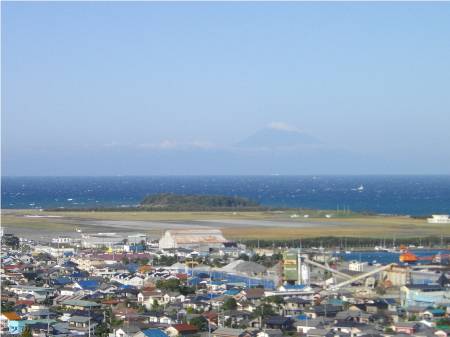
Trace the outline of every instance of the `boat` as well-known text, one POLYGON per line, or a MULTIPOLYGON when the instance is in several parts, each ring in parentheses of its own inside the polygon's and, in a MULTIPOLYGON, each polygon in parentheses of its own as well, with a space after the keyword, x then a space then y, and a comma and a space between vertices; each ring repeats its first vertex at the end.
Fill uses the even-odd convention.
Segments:
POLYGON ((388 252, 388 249, 384 246, 375 246, 374 249, 375 251, 384 252, 388 252))
POLYGON ((416 255, 408 251, 399 256, 399 261, 404 263, 417 262, 418 259, 416 255))
POLYGON ((438 263, 438 264, 442 263, 442 256, 440 252, 434 256, 432 260, 433 263, 438 263))
POLYGON ((359 187, 350 189, 353 191, 356 191, 360 192, 364 191, 364 186, 361 184, 359 187))
POLYGON ((406 246, 404 245, 400 245, 399 249, 400 253, 406 253, 408 250, 406 246))

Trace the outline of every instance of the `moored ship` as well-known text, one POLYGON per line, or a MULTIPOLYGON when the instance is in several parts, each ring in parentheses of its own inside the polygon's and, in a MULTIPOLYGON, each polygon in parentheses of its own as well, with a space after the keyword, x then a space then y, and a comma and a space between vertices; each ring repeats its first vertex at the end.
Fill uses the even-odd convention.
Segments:
POLYGON ((399 258, 400 262, 404 263, 417 262, 418 259, 416 255, 408 251, 402 254, 401 254, 399 258))

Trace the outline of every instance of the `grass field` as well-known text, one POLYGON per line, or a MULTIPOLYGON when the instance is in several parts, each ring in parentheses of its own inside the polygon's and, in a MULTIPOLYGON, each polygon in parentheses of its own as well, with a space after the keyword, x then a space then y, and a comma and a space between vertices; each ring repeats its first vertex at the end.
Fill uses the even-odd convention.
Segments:
MULTIPOLYGON (((414 219, 402 216, 376 216, 356 214, 343 215, 327 218, 323 216, 325 211, 307 211, 311 216, 307 219, 300 216, 296 218, 290 218, 294 211, 278 212, 121 212, 72 212, 68 211, 60 212, 41 212, 29 210, 2 211, 2 225, 12 231, 16 228, 21 229, 38 230, 42 229, 61 232, 73 231, 77 221, 103 221, 107 220, 120 221, 133 221, 148 222, 149 226, 144 231, 151 233, 161 233, 164 229, 164 222, 178 224, 186 222, 185 226, 189 227, 189 222, 203 221, 204 225, 209 225, 208 220, 214 220, 214 226, 222 229, 226 237, 232 239, 260 239, 264 240, 291 239, 305 237, 337 236, 356 237, 393 237, 450 236, 450 226, 443 224, 428 224, 424 219, 414 219), (23 217, 28 214, 58 216, 58 218, 35 218, 23 217), (161 222, 158 227, 151 227, 154 222, 161 222)), ((121 230, 133 230, 133 225, 125 225, 121 230)), ((90 226, 90 230, 100 230, 100 228, 90 226)), ((104 225, 102 231, 109 226, 104 225)))

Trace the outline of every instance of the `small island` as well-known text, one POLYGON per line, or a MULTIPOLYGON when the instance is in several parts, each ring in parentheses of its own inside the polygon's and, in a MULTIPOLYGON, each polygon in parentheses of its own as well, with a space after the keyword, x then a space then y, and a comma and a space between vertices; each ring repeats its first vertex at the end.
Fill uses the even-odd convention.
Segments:
POLYGON ((147 210, 182 211, 218 211, 243 210, 252 211, 262 210, 266 209, 257 203, 246 198, 235 196, 211 195, 183 195, 168 193, 163 193, 159 194, 146 196, 139 206, 147 210))

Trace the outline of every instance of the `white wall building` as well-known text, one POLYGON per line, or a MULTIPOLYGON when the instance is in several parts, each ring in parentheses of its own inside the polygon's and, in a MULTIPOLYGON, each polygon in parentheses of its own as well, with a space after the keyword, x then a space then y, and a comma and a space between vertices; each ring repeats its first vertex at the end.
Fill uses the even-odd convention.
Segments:
POLYGON ((82 234, 81 244, 83 248, 112 248, 113 246, 122 242, 123 238, 115 233, 98 233, 96 234, 82 234))
POLYGON ((217 229, 208 229, 197 229, 175 230, 167 230, 159 241, 159 248, 162 249, 185 248, 194 249, 200 251, 204 251, 210 248, 222 248, 227 241, 223 236, 221 231, 217 229))
POLYGON ((145 242, 147 241, 147 237, 146 235, 141 233, 137 233, 137 234, 128 235, 128 237, 127 239, 129 244, 140 244, 141 242, 145 242))
POLYGON ((52 243, 59 244, 71 244, 72 242, 72 238, 70 237, 59 237, 55 238, 52 238, 52 243))
POLYGON ((361 262, 354 260, 352 261, 350 261, 348 266, 348 270, 358 272, 362 272, 366 270, 367 269, 368 263, 366 262, 361 262))
POLYGON ((66 247, 64 248, 59 248, 48 246, 37 246, 34 248, 34 252, 39 253, 45 253, 49 254, 54 257, 62 257, 68 255, 74 255, 75 253, 75 249, 66 247))
POLYGON ((450 224, 450 220, 449 215, 432 215, 432 217, 427 219, 428 224, 429 223, 440 224, 450 224))

